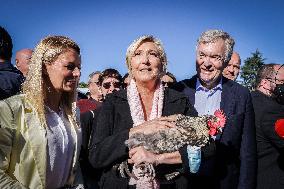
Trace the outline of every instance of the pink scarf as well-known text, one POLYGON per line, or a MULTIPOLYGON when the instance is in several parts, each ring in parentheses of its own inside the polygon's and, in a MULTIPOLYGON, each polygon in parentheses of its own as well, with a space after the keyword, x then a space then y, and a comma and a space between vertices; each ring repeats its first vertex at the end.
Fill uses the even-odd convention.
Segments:
MULTIPOLYGON (((130 178, 129 185, 135 185, 136 183, 136 188, 139 189, 159 189, 159 184, 157 180, 155 178, 155 172, 154 168, 152 164, 146 164, 142 166, 141 166, 134 164, 133 169, 133 173, 137 179, 136 179, 132 177, 130 178)), ((144 119, 144 114, 141 103, 140 98, 135 81, 132 79, 130 82, 129 86, 127 88, 127 97, 130 108, 131 115, 135 126, 139 125, 146 121, 144 119)), ((153 120, 153 119, 161 117, 162 113, 164 96, 164 88, 162 84, 160 83, 156 90, 155 90, 153 99, 152 108, 149 120, 153 120)))

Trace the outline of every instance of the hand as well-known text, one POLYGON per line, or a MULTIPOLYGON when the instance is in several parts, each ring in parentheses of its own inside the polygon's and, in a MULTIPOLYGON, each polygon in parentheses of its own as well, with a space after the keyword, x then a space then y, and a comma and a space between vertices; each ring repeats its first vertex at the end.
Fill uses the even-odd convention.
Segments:
POLYGON ((160 130, 171 128, 175 127, 175 124, 166 120, 164 119, 166 118, 158 118, 153 120, 147 121, 141 124, 130 129, 129 138, 132 134, 137 133, 142 133, 146 135, 158 132, 160 130))
POLYGON ((139 164, 143 163, 147 163, 158 164, 158 162, 156 162, 160 159, 160 155, 156 154, 153 153, 146 150, 145 149, 145 148, 141 146, 133 148, 129 151, 129 155, 130 159, 128 159, 128 163, 133 164, 139 165, 139 164))
POLYGON ((159 118, 159 120, 164 121, 172 122, 176 122, 178 117, 179 116, 182 114, 173 114, 175 115, 166 116, 159 118))

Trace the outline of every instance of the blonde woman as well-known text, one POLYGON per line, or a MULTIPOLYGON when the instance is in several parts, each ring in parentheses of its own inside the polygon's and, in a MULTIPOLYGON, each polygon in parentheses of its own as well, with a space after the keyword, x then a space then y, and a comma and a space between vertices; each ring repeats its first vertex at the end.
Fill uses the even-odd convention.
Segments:
MULTIPOLYGON (((165 177, 165 173, 178 172, 182 169, 182 159, 178 151, 172 153, 156 154, 146 150, 142 147, 133 148, 129 151, 124 142, 133 134, 139 132, 148 133, 153 133, 159 130, 174 126, 169 123, 158 118, 174 114, 191 114, 192 107, 188 103, 187 97, 182 94, 167 88, 165 89, 162 84, 160 79, 166 72, 167 59, 162 45, 160 41, 152 36, 141 36, 130 45, 127 51, 126 60, 131 80, 126 90, 121 90, 112 94, 105 101, 98 116, 96 128, 92 138, 89 158, 94 167, 104 169, 100 182, 101 188, 115 189, 138 188, 186 188, 187 181, 182 173, 168 181, 165 177), (132 177, 124 178, 119 168, 122 162, 128 161, 130 168, 133 164, 138 165, 142 163, 150 163, 155 165, 156 175, 150 175, 150 177, 154 177, 143 183, 138 181, 132 177)), ((133 165, 133 170, 137 168, 133 165)))
POLYGON ((38 44, 34 50, 29 67, 29 71, 25 82, 23 85, 23 94, 11 97, 0 102, 0 122, 1 126, 0 131, 0 189, 16 188, 47 189, 70 187, 76 187, 78 184, 75 178, 77 173, 77 161, 80 150, 81 140, 81 132, 78 122, 74 102, 76 98, 76 88, 79 80, 81 67, 80 50, 79 46, 69 38, 61 36, 50 36, 45 38, 38 44))

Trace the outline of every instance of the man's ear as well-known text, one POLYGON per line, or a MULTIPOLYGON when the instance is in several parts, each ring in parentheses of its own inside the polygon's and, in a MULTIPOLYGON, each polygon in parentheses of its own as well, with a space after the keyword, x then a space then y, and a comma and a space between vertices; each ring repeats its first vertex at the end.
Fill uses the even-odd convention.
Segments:
POLYGON ((268 85, 269 87, 270 81, 267 80, 269 79, 263 79, 261 82, 263 86, 267 87, 268 85))
POLYGON ((259 86, 260 86, 264 89, 270 92, 271 88, 270 81, 267 79, 262 79, 259 86))
POLYGON ((257 87, 259 87, 266 88, 267 80, 266 79, 262 79, 257 87))

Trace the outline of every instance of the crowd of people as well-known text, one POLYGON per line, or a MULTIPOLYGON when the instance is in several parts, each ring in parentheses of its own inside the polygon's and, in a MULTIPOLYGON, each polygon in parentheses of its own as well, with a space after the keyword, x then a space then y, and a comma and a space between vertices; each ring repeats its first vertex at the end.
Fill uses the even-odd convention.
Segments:
POLYGON ((0 26, 0 188, 58 189, 63 188, 144 189, 195 189, 199 188, 224 189, 276 189, 284 188, 284 138, 275 131, 276 122, 284 119, 284 65, 272 63, 264 65, 257 73, 255 90, 251 91, 236 82, 240 69, 241 62, 240 55, 234 51, 235 42, 231 35, 221 30, 210 30, 203 32, 197 40, 196 49, 196 74, 191 78, 177 81, 174 75, 167 70, 167 56, 161 41, 157 38, 150 35, 143 35, 134 40, 126 50, 126 64, 128 71, 123 77, 117 70, 110 68, 100 71, 95 71, 90 74, 88 80, 88 94, 82 95, 77 89, 81 73, 81 63, 80 47, 70 38, 63 36, 48 36, 42 39, 34 49, 23 49, 17 52, 15 58, 15 68, 12 64, 12 39, 7 30, 0 26), (221 110, 226 118, 225 126, 214 136, 208 134, 209 140, 205 146, 184 145, 173 152, 155 153, 142 145, 130 148, 125 144, 128 139, 140 133, 149 136, 165 130, 171 131, 177 126, 170 116, 180 114, 190 117, 199 117, 216 114, 216 110, 221 110))

